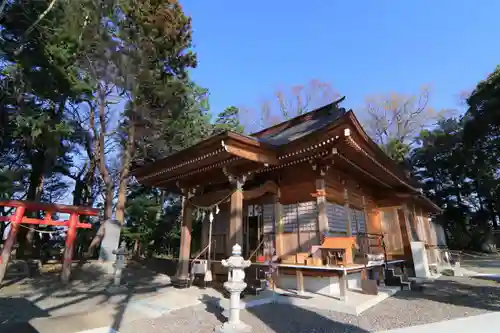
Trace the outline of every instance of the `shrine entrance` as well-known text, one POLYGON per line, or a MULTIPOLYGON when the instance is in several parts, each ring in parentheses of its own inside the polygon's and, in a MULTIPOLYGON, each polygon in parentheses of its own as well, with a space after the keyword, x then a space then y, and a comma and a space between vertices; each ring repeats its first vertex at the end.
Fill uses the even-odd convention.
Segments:
POLYGON ((258 248, 263 238, 263 212, 262 205, 248 205, 246 215, 243 222, 244 236, 243 252, 247 257, 258 248))
POLYGON ((63 227, 67 227, 66 235, 65 248, 63 258, 61 277, 63 283, 68 283, 71 272, 71 266, 73 258, 74 248, 78 228, 91 228, 92 224, 79 222, 81 216, 99 216, 99 210, 93 208, 54 204, 48 204, 32 202, 11 200, 9 201, 0 201, 0 207, 10 207, 14 209, 14 213, 9 216, 0 216, 0 222, 10 222, 11 226, 7 238, 4 243, 0 260, 0 282, 3 281, 7 268, 12 250, 16 242, 17 233, 21 227, 31 228, 23 225, 47 225, 63 227), (70 214, 69 220, 52 220, 52 216, 57 213, 70 214), (31 212, 42 213, 44 219, 25 217, 27 211, 31 212))

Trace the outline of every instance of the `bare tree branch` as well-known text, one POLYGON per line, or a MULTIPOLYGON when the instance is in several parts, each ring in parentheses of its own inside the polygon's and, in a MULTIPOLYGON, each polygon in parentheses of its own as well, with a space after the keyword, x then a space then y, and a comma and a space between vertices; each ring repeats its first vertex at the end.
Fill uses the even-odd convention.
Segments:
POLYGON ((278 89, 273 93, 273 98, 265 100, 260 104, 259 110, 255 112, 242 107, 244 119, 242 121, 246 128, 253 132, 276 124, 285 120, 290 119, 318 108, 334 101, 340 96, 332 87, 329 83, 318 81, 320 80, 311 80, 306 86, 298 85, 285 89, 278 89), (257 117, 256 113, 260 114, 257 117))

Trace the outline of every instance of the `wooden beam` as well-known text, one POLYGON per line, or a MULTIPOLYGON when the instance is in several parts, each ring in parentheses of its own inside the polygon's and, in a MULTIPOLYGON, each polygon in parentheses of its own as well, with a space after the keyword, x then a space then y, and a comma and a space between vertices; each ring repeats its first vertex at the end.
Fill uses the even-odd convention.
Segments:
POLYGON ((274 165, 278 165, 279 161, 274 151, 269 151, 269 150, 256 147, 244 146, 232 140, 227 142, 223 142, 223 146, 226 151, 231 154, 248 160, 265 164, 274 165))
POLYGON ((279 192, 279 188, 277 184, 273 181, 266 181, 264 184, 258 187, 243 191, 243 199, 246 200, 251 200, 262 196, 267 193, 277 194, 279 192))

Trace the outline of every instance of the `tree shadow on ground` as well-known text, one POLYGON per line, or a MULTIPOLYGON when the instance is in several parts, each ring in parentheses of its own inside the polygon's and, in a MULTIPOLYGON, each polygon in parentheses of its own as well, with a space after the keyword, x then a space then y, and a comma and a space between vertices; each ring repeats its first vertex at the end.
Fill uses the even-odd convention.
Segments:
POLYGON ((176 259, 156 258, 142 258, 138 260, 138 264, 142 265, 155 272, 163 274, 170 276, 175 276, 178 265, 178 260, 176 259))
POLYGON ((491 311, 500 311, 500 288, 492 281, 480 281, 479 279, 464 277, 447 277, 446 279, 438 280, 423 284, 423 291, 402 291, 397 293, 392 297, 406 300, 419 299, 424 299, 436 302, 491 311))
MULTIPOLYGON (((70 284, 64 286, 60 281, 59 272, 48 273, 14 282, 6 280, 0 291, 0 332, 4 333, 15 332, 37 332, 33 319, 44 318, 53 321, 55 326, 61 323, 61 318, 67 318, 77 316, 84 316, 103 308, 112 309, 108 322, 102 325, 118 330, 122 324, 125 312, 130 301, 153 295, 162 289, 170 286, 170 278, 131 264, 124 270, 122 278, 123 288, 111 288, 113 283, 111 275, 107 274, 103 268, 95 264, 87 264, 73 268, 70 284)), ((66 324, 72 322, 66 319, 66 324)), ((70 328, 74 331, 79 329, 70 328)))
MULTIPOLYGON (((287 333, 320 332, 340 332, 363 333, 368 333, 368 331, 352 324, 336 321, 320 314, 311 309, 308 309, 289 304, 272 303, 258 306, 251 307, 241 311, 240 317, 242 321, 251 326, 253 331, 264 332, 287 333)), ((228 320, 223 314, 223 309, 217 305, 219 300, 214 297, 204 296, 201 301, 205 304, 206 310, 216 316, 221 325, 228 320)))

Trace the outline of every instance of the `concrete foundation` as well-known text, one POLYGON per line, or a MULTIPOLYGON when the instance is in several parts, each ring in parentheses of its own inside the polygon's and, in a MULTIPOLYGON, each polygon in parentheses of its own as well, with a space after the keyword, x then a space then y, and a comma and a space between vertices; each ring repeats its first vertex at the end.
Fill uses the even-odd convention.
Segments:
MULTIPOLYGON (((399 287, 380 287, 378 295, 365 295, 358 291, 347 290, 347 301, 336 299, 335 297, 316 294, 305 292, 298 297, 296 290, 290 290, 276 289, 276 294, 271 291, 266 291, 256 296, 248 296, 241 300, 241 309, 244 309, 271 303, 285 304, 289 304, 300 307, 311 308, 332 311, 354 315, 359 315, 368 309, 376 305, 399 291, 399 287)), ((218 299, 214 298, 214 304, 223 309, 222 314, 227 317, 228 315, 229 303, 229 299, 218 299)))
MULTIPOLYGON (((304 276, 304 291, 319 295, 330 296, 340 296, 340 285, 338 277, 316 277, 304 276)), ((276 286, 284 290, 295 290, 297 287, 297 281, 296 276, 290 275, 280 275, 279 281, 276 286)), ((353 273, 347 275, 348 283, 348 288, 352 290, 361 290, 361 273, 353 273)))

